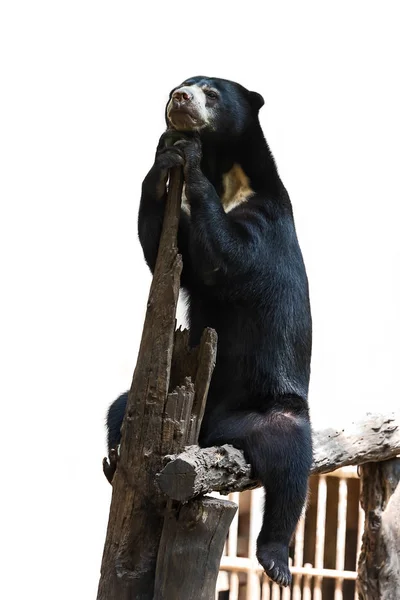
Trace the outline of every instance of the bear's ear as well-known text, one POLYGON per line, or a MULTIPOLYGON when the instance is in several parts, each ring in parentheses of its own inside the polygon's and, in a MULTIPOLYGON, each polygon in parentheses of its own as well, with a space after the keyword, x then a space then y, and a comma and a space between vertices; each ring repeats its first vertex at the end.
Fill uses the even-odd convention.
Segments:
POLYGON ((250 101, 252 105, 256 110, 260 110, 261 108, 264 104, 264 98, 259 93, 255 92, 249 92, 250 101))

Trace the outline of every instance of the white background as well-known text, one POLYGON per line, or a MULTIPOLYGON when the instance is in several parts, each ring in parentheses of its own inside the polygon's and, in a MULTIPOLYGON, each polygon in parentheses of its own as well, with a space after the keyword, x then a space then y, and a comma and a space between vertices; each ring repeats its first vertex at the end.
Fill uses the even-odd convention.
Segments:
POLYGON ((142 179, 151 166, 157 141, 164 128, 164 107, 170 89, 189 76, 201 74, 235 79, 266 97, 260 119, 294 206, 297 228, 309 274, 314 322, 314 352, 310 400, 314 421, 340 421, 369 409, 384 410, 398 406, 399 334, 399 237, 398 233, 400 105, 398 60, 400 55, 396 2, 264 2, 83 2, 24 2, 5 0, 0 8, 1 280, 1 518, 2 574, 0 578, 0 596, 6 600, 27 598, 84 600, 95 597, 111 491, 102 474, 101 460, 105 452, 104 414, 109 403, 131 384, 150 279, 137 238, 136 221, 142 179))

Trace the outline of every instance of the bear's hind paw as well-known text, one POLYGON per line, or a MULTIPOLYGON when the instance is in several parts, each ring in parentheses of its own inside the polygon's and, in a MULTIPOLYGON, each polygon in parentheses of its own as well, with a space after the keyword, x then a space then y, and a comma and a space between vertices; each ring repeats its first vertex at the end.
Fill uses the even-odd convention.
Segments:
POLYGON ((279 585, 285 587, 290 585, 292 580, 292 576, 289 569, 287 560, 288 550, 286 546, 282 546, 273 543, 267 544, 269 543, 259 546, 257 553, 257 557, 267 576, 273 581, 279 585))

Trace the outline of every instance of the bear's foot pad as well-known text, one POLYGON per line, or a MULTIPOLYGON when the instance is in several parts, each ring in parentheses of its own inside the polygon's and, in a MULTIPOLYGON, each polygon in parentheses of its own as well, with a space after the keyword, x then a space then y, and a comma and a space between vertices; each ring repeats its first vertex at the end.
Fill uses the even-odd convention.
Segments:
POLYGON ((267 576, 273 581, 279 585, 285 587, 291 585, 292 577, 288 564, 288 546, 274 543, 259 545, 257 552, 257 557, 267 576))

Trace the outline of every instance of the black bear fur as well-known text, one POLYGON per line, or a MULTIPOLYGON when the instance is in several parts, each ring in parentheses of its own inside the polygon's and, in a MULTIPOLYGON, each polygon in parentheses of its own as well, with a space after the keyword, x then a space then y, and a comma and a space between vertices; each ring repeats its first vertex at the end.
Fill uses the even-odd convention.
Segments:
MULTIPOLYGON (((296 234, 290 199, 281 179, 259 123, 258 112, 263 104, 262 97, 231 81, 200 76, 189 79, 172 91, 166 108, 167 130, 161 137, 154 164, 143 183, 138 226, 140 239, 147 265, 154 271, 165 206, 168 168, 184 164, 185 193, 190 210, 182 208, 178 236, 178 247, 183 259, 182 286, 187 291, 190 340, 192 347, 198 344, 204 328, 212 326, 218 333, 217 360, 211 383, 199 441, 201 446, 232 444, 242 450, 266 491, 263 523, 257 544, 257 557, 269 577, 280 585, 289 585, 291 580, 288 564, 289 544, 306 500, 309 470, 312 462, 312 442, 307 399, 310 371, 311 343, 311 319, 307 277, 296 234), (233 185, 236 195, 233 202, 227 191, 227 174, 236 170, 237 178, 233 185)), ((108 414, 108 441, 110 450, 118 445, 127 396, 123 393, 110 408, 108 414)))

